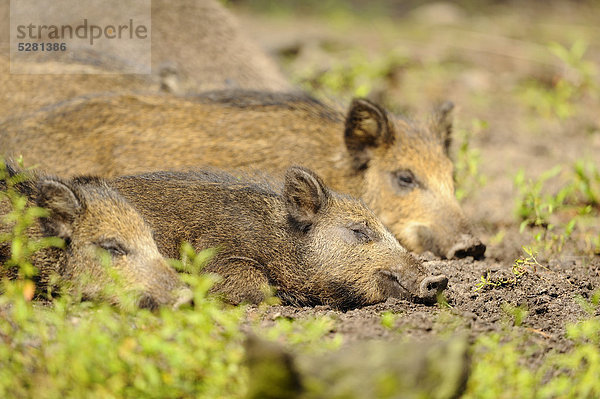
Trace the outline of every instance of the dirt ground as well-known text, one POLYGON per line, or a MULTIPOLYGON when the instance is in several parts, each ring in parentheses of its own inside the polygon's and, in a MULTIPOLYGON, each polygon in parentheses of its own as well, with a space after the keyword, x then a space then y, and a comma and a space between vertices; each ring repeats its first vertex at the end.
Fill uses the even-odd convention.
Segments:
POLYGON ((506 330, 514 327, 514 316, 506 305, 527 309, 527 314, 518 330, 530 333, 530 339, 538 345, 540 356, 550 349, 562 351, 570 347, 570 341, 565 338, 565 325, 589 316, 577 302, 577 297, 588 299, 600 283, 600 262, 598 258, 587 261, 580 259, 562 262, 551 262, 552 266, 523 274, 517 281, 512 281, 511 265, 493 260, 475 261, 469 259, 450 261, 421 257, 427 266, 448 276, 447 305, 427 306, 390 298, 387 302, 345 312, 336 311, 325 306, 313 308, 297 308, 289 306, 273 306, 266 308, 250 308, 248 316, 250 320, 261 319, 260 326, 272 326, 277 318, 299 319, 326 316, 335 321, 329 335, 340 334, 345 344, 364 339, 396 339, 409 337, 418 339, 461 332, 467 334, 472 341, 481 333, 506 330), (477 290, 479 278, 489 272, 494 282, 509 281, 497 287, 487 286, 477 290), (383 326, 382 315, 388 312, 397 314, 392 326, 383 326))
MULTIPOLYGON (((518 331, 528 334, 530 341, 538 344, 540 356, 550 349, 565 351, 571 343, 565 336, 565 325, 583 319, 588 315, 580 304, 581 298, 588 299, 600 286, 600 256, 582 252, 580 238, 568 242, 563 250, 539 255, 539 265, 528 265, 517 278, 513 270, 514 261, 525 254, 521 247, 532 243, 532 230, 519 231, 520 221, 515 214, 515 202, 519 193, 513 182, 520 168, 532 179, 556 165, 569 165, 578 159, 587 159, 600 167, 600 120, 597 97, 579 98, 572 115, 564 119, 534 113, 519 89, 528 81, 545 82, 568 76, 569 72, 544 46, 554 41, 567 45, 580 38, 588 43, 586 59, 597 65, 600 58, 599 30, 588 16, 594 14, 592 4, 557 3, 540 10, 539 3, 491 6, 483 10, 470 10, 446 3, 412 9, 390 7, 387 19, 341 24, 322 16, 272 17, 240 8, 235 12, 257 40, 279 58, 288 75, 306 77, 306 69, 332 68, 353 58, 347 55, 358 49, 363 58, 376 60, 386 54, 401 53, 404 61, 376 89, 376 96, 394 110, 420 116, 436 101, 450 99, 457 105, 455 131, 470 128, 473 120, 485 120, 488 127, 472 135, 470 145, 480 153, 480 172, 486 181, 463 199, 463 207, 487 245, 486 259, 477 262, 471 258, 455 261, 441 260, 429 254, 420 256, 426 266, 448 276, 447 305, 426 306, 393 299, 381 304, 344 312, 335 311, 326 307, 302 308, 279 306, 249 309, 249 320, 262 320, 259 325, 272 325, 277 318, 299 319, 326 316, 334 320, 330 335, 341 334, 347 343, 370 338, 391 339, 410 336, 420 338, 464 330, 473 340, 481 333, 511 329, 515 322, 515 306, 527 312, 518 331), (382 325, 382 314, 395 313, 392 325, 382 325), (487 276, 488 284, 482 285, 482 276, 487 276)), ((560 175, 548 188, 551 193, 571 177, 560 175)), ((590 222, 598 228, 598 217, 590 222)))

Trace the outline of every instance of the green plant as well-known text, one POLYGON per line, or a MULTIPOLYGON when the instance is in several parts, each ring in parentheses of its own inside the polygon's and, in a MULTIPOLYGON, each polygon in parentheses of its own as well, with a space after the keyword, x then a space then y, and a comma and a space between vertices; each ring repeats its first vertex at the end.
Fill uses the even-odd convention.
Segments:
POLYGON ((538 226, 546 228, 551 227, 550 217, 558 207, 562 206, 568 193, 568 189, 563 189, 556 195, 548 194, 543 192, 546 182, 556 177, 562 170, 562 166, 558 165, 551 169, 542 173, 537 180, 526 179, 524 170, 520 169, 515 177, 514 182, 520 194, 517 200, 517 214, 522 221, 520 227, 520 231, 523 231, 526 226, 538 226))
MULTIPOLYGON (((27 198, 19 193, 15 188, 19 183, 23 183, 27 178, 26 174, 18 173, 11 177, 8 172, 4 160, 0 158, 0 201, 8 201, 10 209, 0 220, 6 226, 0 230, 0 244, 9 243, 10 247, 10 258, 6 260, 2 267, 16 269, 20 278, 27 280, 24 287, 28 293, 27 296, 31 297, 35 288, 31 280, 37 273, 37 269, 31 264, 30 259, 33 254, 41 249, 49 247, 62 247, 64 244, 62 240, 56 237, 31 238, 27 233, 29 228, 36 222, 37 218, 48 216, 48 211, 42 208, 31 206, 27 203, 27 198)), ((16 163, 22 167, 22 161, 16 163)))
POLYGON ((394 313, 390 311, 386 311, 381 314, 380 318, 380 322, 383 327, 389 330, 392 330, 395 326, 396 322, 398 318, 398 314, 394 313))
POLYGON ((475 286, 474 291, 478 291, 486 289, 492 289, 506 286, 515 284, 518 280, 517 276, 506 278, 492 276, 491 271, 486 271, 484 275, 480 276, 480 280, 475 286))
POLYGON ((245 308, 227 306, 206 293, 214 280, 208 275, 185 275, 186 280, 194 292, 195 307, 185 307, 176 311, 165 308, 156 313, 145 310, 112 307, 106 304, 81 303, 75 298, 63 294, 49 306, 41 307, 27 301, 18 293, 13 282, 4 282, 8 288, 0 300, 0 396, 5 398, 28 397, 52 398, 61 396, 72 397, 181 397, 185 396, 208 397, 222 396, 237 397, 242 396, 245 385, 245 373, 241 365, 243 354, 242 344, 243 336, 239 328, 245 308))
POLYGON ((538 266, 540 268, 548 269, 546 267, 540 264, 536 258, 537 254, 535 253, 533 248, 523 246, 522 248, 527 256, 522 256, 514 262, 512 269, 512 273, 518 278, 528 273, 537 273, 538 266))
POLYGON ((520 278, 525 275, 531 273, 537 273, 538 268, 548 269, 538 262, 534 248, 522 246, 522 248, 527 256, 522 256, 514 262, 511 271, 511 275, 508 277, 495 277, 488 271, 480 277, 480 281, 476 284, 474 290, 479 291, 483 289, 492 289, 517 284, 520 278))
POLYGON ((521 306, 514 306, 507 303, 503 303, 501 307, 505 314, 511 318, 512 324, 516 327, 521 327, 529 312, 525 307, 521 306))
MULTIPOLYGON (((83 302, 64 293, 46 306, 40 306, 30 301, 34 288, 29 278, 37 273, 29 258, 38 250, 49 245, 60 245, 61 240, 49 239, 37 240, 28 236, 28 229, 38 217, 46 215, 46 210, 28 206, 26 199, 15 190, 15 185, 23 181, 24 175, 8 176, 3 162, 0 167, 5 186, 2 194, 10 204, 11 209, 4 219, 12 226, 9 233, 3 235, 1 240, 10 241, 11 255, 7 267, 19 267, 18 279, 14 281, 3 281, 3 294, 0 299, 0 398, 34 397, 44 398, 67 397, 158 397, 187 396, 212 397, 223 395, 234 397, 240 395, 245 385, 245 374, 241 366, 243 335, 238 328, 245 309, 229 307, 207 295, 214 279, 206 275, 186 275, 185 279, 195 293, 195 306, 178 310, 162 309, 158 314, 125 306, 117 308, 102 303, 98 304, 83 302)), ((210 251, 196 255, 187 251, 184 261, 200 268, 211 255, 210 251)))
POLYGON ((472 350, 473 366, 464 398, 512 398, 516 397, 539 398, 591 398, 600 396, 600 320, 595 315, 600 297, 600 293, 595 293, 589 302, 579 301, 590 316, 586 319, 567 325, 567 337, 572 340, 574 346, 563 352, 550 352, 539 366, 531 366, 531 359, 539 349, 533 340, 529 339, 529 331, 519 326, 527 312, 517 307, 504 306, 505 311, 514 317, 514 327, 505 327, 502 331, 482 335, 477 338, 472 350))
POLYGON ((600 171, 593 161, 585 159, 586 160, 577 160, 572 167, 574 176, 573 180, 571 184, 572 188, 572 194, 569 199, 572 203, 586 206, 597 207, 600 205, 600 171))
POLYGON ((584 59, 586 53, 588 48, 588 43, 581 39, 573 42, 569 48, 555 42, 551 42, 547 46, 550 52, 560 59, 565 64, 565 79, 569 80, 578 92, 591 88, 595 86, 594 78, 597 73, 596 65, 592 62, 584 59))
POLYGON ((534 227, 534 240, 546 250, 553 250, 557 252, 561 252, 567 239, 571 236, 577 224, 577 217, 571 217, 565 224, 557 225, 552 221, 555 213, 566 209, 568 198, 573 197, 574 186, 570 184, 563 185, 556 194, 548 193, 545 187, 546 183, 557 177, 563 169, 562 165, 558 165, 545 172, 535 181, 529 180, 525 182, 524 172, 520 170, 515 179, 515 185, 519 188, 520 196, 517 201, 517 213, 521 220, 520 229, 522 233, 526 227, 534 227))
POLYGON ((576 101, 587 94, 595 94, 597 89, 595 78, 597 71, 595 64, 584 59, 588 45, 584 40, 576 40, 569 48, 554 42, 547 46, 548 50, 562 61, 564 67, 561 74, 553 78, 551 82, 545 83, 532 79, 525 81, 519 89, 523 101, 540 115, 544 117, 550 117, 555 116, 562 120, 571 117, 576 111, 576 101))
POLYGON ((485 399, 508 398, 534 398, 539 382, 539 378, 536 372, 526 365, 527 358, 535 349, 532 345, 527 345, 526 334, 521 333, 523 329, 519 328, 518 332, 508 331, 485 334, 478 337, 473 347, 473 368, 471 372, 466 391, 462 398, 480 398, 485 399))
POLYGON ((363 52, 354 52, 349 55, 342 55, 343 60, 334 62, 330 68, 324 71, 315 71, 315 67, 310 67, 297 74, 295 81, 310 91, 317 92, 322 91, 340 98, 365 97, 377 87, 385 85, 387 79, 399 65, 406 63, 404 58, 393 53, 374 59, 368 59, 363 52))
POLYGON ((506 281, 496 281, 492 278, 491 273, 490 271, 486 271, 486 273, 480 277, 480 281, 476 284, 474 290, 477 291, 487 288, 494 288, 499 287, 508 282, 506 281))
POLYGON ((548 382, 541 387, 539 397, 543 398, 566 397, 589 398, 600 396, 600 319, 596 316, 600 298, 600 292, 595 292, 588 302, 579 296, 578 302, 588 315, 588 318, 566 325, 566 336, 572 340, 573 346, 571 350, 563 353, 556 353, 549 357, 540 370, 540 375, 555 375, 548 382))
POLYGON ((519 193, 516 204, 516 212, 521 221, 520 228, 521 233, 528 227, 532 228, 533 237, 539 248, 546 251, 561 252, 566 242, 577 232, 577 236, 583 238, 586 243, 586 252, 597 251, 598 247, 594 240, 594 223, 590 223, 598 214, 598 200, 600 196, 600 173, 594 163, 588 160, 577 160, 569 168, 559 165, 542 173, 537 180, 527 179, 523 170, 519 171, 514 180, 519 193), (553 191, 549 190, 548 185, 559 186, 553 191))
POLYGON ((523 101, 540 115, 545 118, 556 117, 561 120, 571 117, 575 111, 574 105, 572 104, 575 93, 574 86, 563 80, 559 80, 551 85, 550 87, 536 80, 528 80, 521 85, 520 90, 520 95, 523 101))

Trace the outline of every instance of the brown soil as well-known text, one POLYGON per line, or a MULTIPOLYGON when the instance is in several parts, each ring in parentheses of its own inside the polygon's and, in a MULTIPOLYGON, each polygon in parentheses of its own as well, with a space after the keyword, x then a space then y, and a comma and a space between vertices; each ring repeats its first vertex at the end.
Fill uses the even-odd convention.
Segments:
POLYGON ((570 343, 565 337, 565 325, 589 316, 577 302, 578 296, 587 299, 600 284, 600 260, 596 258, 588 262, 581 258, 572 260, 551 262, 551 266, 529 270, 517 278, 512 271, 512 265, 491 260, 475 261, 471 258, 455 261, 438 260, 432 257, 420 257, 433 270, 446 274, 450 281, 446 295, 448 304, 431 306, 412 303, 404 300, 390 299, 384 303, 344 312, 337 311, 325 306, 310 308, 297 308, 289 306, 254 307, 249 309, 249 319, 261 318, 261 326, 272 326, 278 318, 299 319, 326 316, 335 320, 331 334, 342 334, 345 343, 365 339, 394 339, 400 335, 420 338, 457 331, 464 331, 473 339, 481 333, 504 330, 513 326, 514 318, 505 305, 527 309, 527 314, 520 327, 532 333, 542 347, 563 350, 569 347, 570 343), (393 328, 383 326, 381 321, 383 312, 392 312, 398 315, 393 328), (490 282, 498 286, 487 285, 478 289, 478 284, 489 272, 490 282))

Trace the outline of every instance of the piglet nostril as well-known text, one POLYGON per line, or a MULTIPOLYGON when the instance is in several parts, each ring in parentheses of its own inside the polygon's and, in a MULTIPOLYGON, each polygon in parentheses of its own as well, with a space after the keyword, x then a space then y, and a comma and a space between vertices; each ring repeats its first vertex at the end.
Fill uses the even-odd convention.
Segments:
POLYGON ((437 276, 426 277, 421 283, 420 286, 420 296, 423 301, 428 302, 434 302, 437 300, 437 296, 447 288, 448 282, 448 278, 442 274, 437 276))
POLYGON ((461 259, 470 256, 474 257, 475 259, 479 259, 483 258, 486 250, 486 246, 477 238, 471 235, 467 234, 463 234, 457 242, 451 248, 445 256, 449 259, 461 259))

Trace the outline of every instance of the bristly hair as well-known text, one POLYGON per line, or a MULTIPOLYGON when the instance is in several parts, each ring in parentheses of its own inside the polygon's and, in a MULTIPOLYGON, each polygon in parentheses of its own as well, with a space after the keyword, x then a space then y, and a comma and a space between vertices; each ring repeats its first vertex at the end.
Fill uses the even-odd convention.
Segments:
POLYGON ((77 176, 72 178, 72 182, 75 184, 79 184, 83 185, 88 184, 97 185, 101 185, 106 184, 104 179, 101 178, 97 176, 89 175, 80 175, 82 176, 77 176))
POLYGON ((336 122, 340 122, 344 120, 344 115, 335 109, 327 105, 313 97, 303 92, 272 92, 238 89, 227 89, 210 91, 188 98, 204 103, 215 103, 238 108, 253 108, 274 106, 281 107, 291 110, 302 110, 313 112, 323 118, 336 122))
MULTIPOLYGON (((11 158, 3 162, 9 179, 19 175, 23 176, 23 180, 18 182, 14 185, 15 189, 21 193, 31 199, 35 196, 35 186, 34 182, 37 172, 31 171, 23 170, 17 167, 15 162, 11 158)), ((7 185, 5 180, 0 180, 0 190, 7 190, 7 185)))
MULTIPOLYGON (((259 192, 267 196, 272 197, 279 196, 283 188, 282 180, 271 176, 263 171, 251 169, 245 169, 226 171, 211 167, 203 167, 201 168, 191 168, 187 170, 175 171, 161 171, 151 172, 135 175, 136 178, 149 181, 166 181, 170 180, 191 182, 196 181, 201 181, 205 183, 214 183, 220 186, 242 191, 247 190, 253 192, 259 192)), ((117 181, 121 178, 126 178, 130 176, 122 176, 113 179, 117 181)))
POLYGON ((347 284, 340 281, 331 281, 326 283, 325 289, 319 290, 334 293, 334 297, 342 300, 334 302, 313 293, 306 296, 298 297, 293 294, 281 292, 277 294, 284 304, 300 307, 305 306, 309 306, 328 305, 334 308, 345 312, 346 311, 358 308, 366 305, 367 303, 365 296, 347 284))

